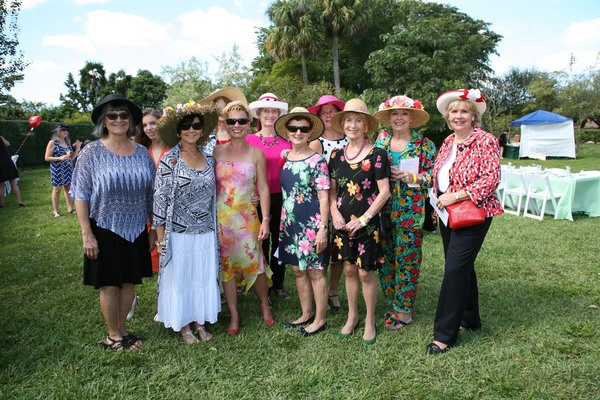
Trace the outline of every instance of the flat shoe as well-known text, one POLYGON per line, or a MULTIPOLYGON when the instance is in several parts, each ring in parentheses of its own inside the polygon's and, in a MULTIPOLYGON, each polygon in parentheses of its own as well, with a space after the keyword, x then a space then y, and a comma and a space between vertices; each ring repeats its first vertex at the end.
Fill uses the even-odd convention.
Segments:
POLYGON ((432 342, 428 344, 426 349, 426 353, 430 355, 439 354, 443 353, 447 351, 448 347, 447 347, 443 349, 436 344, 432 342))
POLYGON ((61 216, 58 212, 54 212, 53 214, 55 218, 57 218, 61 216))
POLYGON ((306 328, 300 328, 300 335, 304 337, 309 336, 315 335, 327 329, 327 322, 320 327, 314 331, 313 332, 309 332, 304 329, 306 328))
POLYGON ((290 322, 288 322, 284 324, 284 328, 288 329, 293 328, 294 328, 310 324, 311 323, 314 321, 314 315, 308 319, 304 321, 296 323, 290 322))

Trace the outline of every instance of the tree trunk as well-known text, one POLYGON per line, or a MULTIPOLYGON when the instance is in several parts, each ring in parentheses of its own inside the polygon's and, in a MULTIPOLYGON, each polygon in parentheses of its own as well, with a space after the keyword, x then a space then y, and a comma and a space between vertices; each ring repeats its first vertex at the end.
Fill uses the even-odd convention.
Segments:
POLYGON ((339 54, 338 50, 339 42, 338 33, 334 31, 333 38, 332 47, 333 63, 334 85, 335 87, 336 95, 339 99, 340 95, 341 97, 340 90, 339 63, 339 54))
POLYGON ((303 82, 305 87, 308 86, 307 68, 306 59, 304 51, 302 51, 301 54, 302 66, 302 70, 303 82))

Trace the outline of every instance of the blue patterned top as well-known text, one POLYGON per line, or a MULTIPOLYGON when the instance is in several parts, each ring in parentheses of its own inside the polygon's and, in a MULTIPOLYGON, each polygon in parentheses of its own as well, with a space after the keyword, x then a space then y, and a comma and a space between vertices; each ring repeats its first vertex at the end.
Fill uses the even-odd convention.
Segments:
POLYGON ((148 151, 144 146, 137 144, 135 153, 129 156, 118 155, 109 150, 99 139, 85 146, 78 155, 78 159, 73 172, 70 195, 73 199, 85 201, 89 204, 89 217, 97 222, 97 226, 111 231, 129 241, 133 243, 146 227, 147 222, 152 211, 153 197, 153 189, 155 174, 155 165, 148 151))

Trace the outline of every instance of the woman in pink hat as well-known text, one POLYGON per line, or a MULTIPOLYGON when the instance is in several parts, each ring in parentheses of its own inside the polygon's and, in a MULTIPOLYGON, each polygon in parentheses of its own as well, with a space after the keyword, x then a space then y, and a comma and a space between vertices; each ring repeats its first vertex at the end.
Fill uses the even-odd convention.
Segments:
POLYGON ((498 141, 496 137, 480 128, 481 116, 486 108, 486 101, 478 89, 460 89, 446 92, 439 96, 436 105, 453 133, 445 139, 436 158, 433 174, 433 187, 437 192, 437 206, 440 211, 453 204, 470 200, 478 207, 483 208, 487 217, 483 223, 458 229, 448 226, 441 220, 439 225, 444 247, 445 263, 444 273, 434 323, 434 340, 428 344, 426 350, 428 354, 442 353, 456 343, 460 329, 480 330, 481 324, 478 303, 478 288, 474 264, 492 221, 492 217, 504 213, 495 192, 500 182, 500 158, 498 141))
MULTIPOLYGON (((348 139, 344 133, 336 131, 331 124, 332 117, 338 112, 344 109, 345 103, 332 95, 323 95, 319 99, 316 105, 308 108, 309 112, 318 116, 323 121, 325 128, 323 132, 317 139, 312 141, 309 145, 312 150, 323 155, 328 163, 332 152, 335 149, 343 148, 348 142, 348 139)), ((331 312, 336 313, 341 309, 341 306, 338 294, 339 285, 343 271, 343 264, 335 261, 330 264, 330 274, 328 294, 328 304, 331 312)))
POLYGON ((272 279, 273 283, 268 292, 289 299, 289 294, 284 288, 285 266, 279 264, 278 260, 273 255, 279 245, 279 233, 282 202, 282 191, 280 182, 281 170, 279 162, 282 151, 293 148, 291 143, 279 136, 275 129, 275 121, 282 115, 286 114, 288 110, 288 104, 279 100, 273 93, 265 93, 256 100, 248 105, 254 117, 260 121, 260 130, 254 134, 247 135, 246 140, 249 144, 262 150, 266 158, 270 199, 270 210, 269 215, 260 215, 261 218, 269 220, 270 234, 269 239, 262 242, 263 251, 273 273, 272 279))

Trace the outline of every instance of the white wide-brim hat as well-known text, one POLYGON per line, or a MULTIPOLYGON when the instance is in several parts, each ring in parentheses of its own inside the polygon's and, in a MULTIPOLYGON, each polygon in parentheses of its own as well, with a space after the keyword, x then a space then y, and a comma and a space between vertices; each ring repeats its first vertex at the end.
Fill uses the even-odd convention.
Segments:
POLYGON ((464 100, 471 101, 475 104, 476 108, 480 115, 484 113, 487 107, 486 101, 479 89, 456 89, 458 90, 453 90, 442 93, 438 98, 436 102, 437 107, 439 112, 443 115, 447 112, 448 106, 452 101, 457 100, 464 100))
POLYGON ((280 101, 277 96, 271 93, 265 93, 260 96, 259 99, 249 104, 249 107, 252 112, 254 117, 258 119, 257 111, 258 109, 267 108, 273 108, 281 110, 280 115, 287 113, 288 109, 288 103, 280 101))

